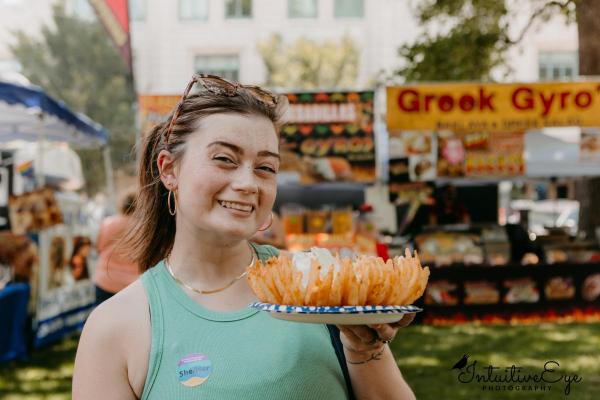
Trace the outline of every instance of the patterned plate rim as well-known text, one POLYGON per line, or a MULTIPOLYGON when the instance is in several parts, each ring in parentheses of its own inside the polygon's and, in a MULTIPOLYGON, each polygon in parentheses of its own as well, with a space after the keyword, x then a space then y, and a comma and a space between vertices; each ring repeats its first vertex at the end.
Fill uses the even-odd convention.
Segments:
POLYGON ((249 307, 264 311, 291 314, 367 314, 390 313, 409 313, 422 311, 422 309, 413 305, 397 306, 298 306, 282 305, 260 302, 254 302, 249 305, 249 307))

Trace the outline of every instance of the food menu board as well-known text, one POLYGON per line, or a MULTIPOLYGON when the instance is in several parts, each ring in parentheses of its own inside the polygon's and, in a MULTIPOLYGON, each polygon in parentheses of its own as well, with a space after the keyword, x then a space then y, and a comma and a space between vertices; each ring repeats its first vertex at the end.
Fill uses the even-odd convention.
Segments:
POLYGON ((524 152, 524 132, 475 132, 459 134, 448 130, 440 131, 399 131, 390 133, 390 146, 389 181, 392 183, 428 181, 434 180, 438 177, 475 177, 498 176, 519 176, 525 173, 524 152))
POLYGON ((374 114, 373 108, 374 91, 362 91, 360 92, 350 92, 288 93, 289 107, 284 117, 286 123, 281 130, 280 137, 282 161, 280 171, 298 175, 301 182, 306 184, 327 181, 372 182, 376 179, 375 168, 374 114))
POLYGON ((491 133, 480 133, 466 134, 464 140, 466 151, 464 166, 464 172, 466 176, 516 176, 523 175, 525 170, 524 157, 524 132, 493 132, 491 133))

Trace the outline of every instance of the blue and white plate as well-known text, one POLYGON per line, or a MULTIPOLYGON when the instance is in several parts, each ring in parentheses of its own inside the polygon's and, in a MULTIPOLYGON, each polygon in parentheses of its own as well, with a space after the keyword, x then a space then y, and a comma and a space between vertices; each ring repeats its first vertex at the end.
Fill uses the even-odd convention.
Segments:
POLYGON ((268 312, 272 317, 284 320, 298 322, 328 324, 353 325, 393 323, 401 320, 404 314, 419 312, 423 309, 412 305, 400 306, 299 306, 281 305, 259 302, 254 302, 248 306, 259 310, 268 312))

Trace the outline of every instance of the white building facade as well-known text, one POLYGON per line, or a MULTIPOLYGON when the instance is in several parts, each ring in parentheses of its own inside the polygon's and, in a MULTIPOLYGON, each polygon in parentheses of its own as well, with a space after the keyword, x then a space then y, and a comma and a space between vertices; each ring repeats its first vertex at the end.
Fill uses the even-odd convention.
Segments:
MULTIPOLYGON (((266 70, 257 45, 274 34, 280 34, 285 43, 291 44, 300 37, 320 42, 341 40, 344 35, 350 36, 361 50, 358 87, 366 88, 381 71, 389 74, 400 66, 398 48, 403 44, 413 42, 424 30, 418 26, 411 7, 418 3, 402 0, 129 0, 134 67, 138 94, 179 94, 194 71, 214 73, 247 83, 260 84, 266 81, 266 70)), ((567 25, 561 16, 532 27, 519 45, 509 52, 509 75, 499 73, 494 77, 500 81, 568 80, 577 77, 577 28, 575 24, 567 25)), ((61 2, 68 11, 86 19, 95 18, 86 0, 0 0, 0 74, 20 70, 19 65, 9 50, 14 40, 12 31, 19 29, 35 36, 42 26, 51 22, 52 5, 61 2)), ((512 8, 523 7, 523 12, 518 12, 511 27, 516 37, 532 11, 517 1, 512 3, 512 8)))
MULTIPOLYGON (((389 74, 400 66, 398 48, 403 44, 413 42, 421 32, 408 1, 400 0, 132 0, 130 6, 133 51, 138 94, 179 94, 193 72, 213 73, 251 84, 264 84, 266 71, 257 47, 259 43, 274 34, 281 35, 285 43, 291 44, 300 37, 320 42, 342 39, 345 35, 351 36, 361 51, 358 86, 364 88, 382 71, 389 74)), ((571 79, 577 77, 577 29, 575 24, 567 25, 561 16, 532 27, 521 43, 509 53, 510 74, 497 74, 496 79, 503 81, 525 81, 571 79)), ((514 29, 516 34, 525 24, 527 12, 522 12, 514 29)))

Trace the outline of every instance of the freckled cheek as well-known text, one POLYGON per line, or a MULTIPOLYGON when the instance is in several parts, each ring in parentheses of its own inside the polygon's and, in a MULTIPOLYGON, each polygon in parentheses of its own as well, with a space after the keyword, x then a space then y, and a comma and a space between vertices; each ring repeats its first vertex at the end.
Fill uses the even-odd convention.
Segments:
POLYGON ((276 195, 277 190, 276 183, 266 185, 261 191, 260 202, 261 208, 266 208, 271 209, 275 201, 276 195))
POLYGON ((188 197, 190 197, 191 202, 202 207, 203 206, 210 208, 213 204, 215 197, 225 184, 223 180, 223 173, 217 169, 207 169, 206 170, 198 173, 193 176, 192 180, 187 182, 189 186, 192 190, 187 190, 188 197))

